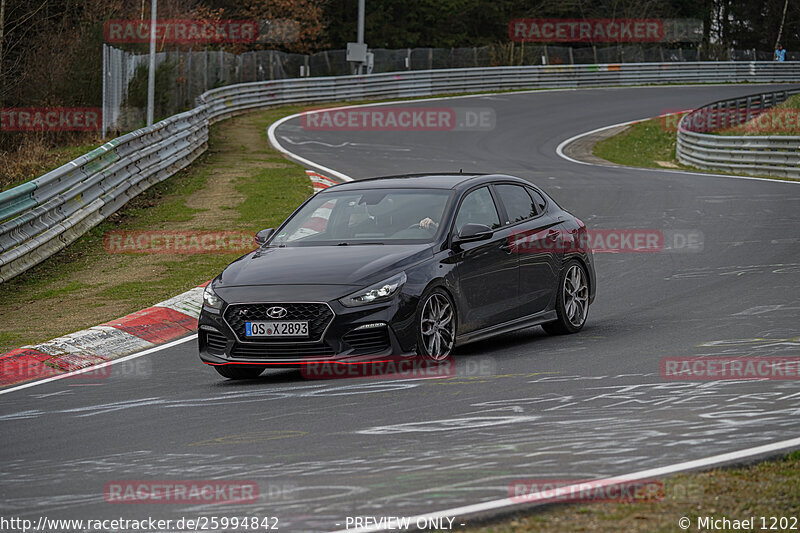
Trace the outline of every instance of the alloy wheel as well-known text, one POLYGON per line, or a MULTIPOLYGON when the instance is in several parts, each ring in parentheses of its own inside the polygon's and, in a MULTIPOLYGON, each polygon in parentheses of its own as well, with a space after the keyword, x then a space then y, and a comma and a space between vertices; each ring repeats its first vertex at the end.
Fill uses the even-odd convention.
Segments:
POLYGON ((420 332, 426 355, 435 360, 443 360, 449 355, 453 347, 455 336, 455 318, 454 309, 448 298, 443 294, 435 292, 426 299, 420 317, 420 332))

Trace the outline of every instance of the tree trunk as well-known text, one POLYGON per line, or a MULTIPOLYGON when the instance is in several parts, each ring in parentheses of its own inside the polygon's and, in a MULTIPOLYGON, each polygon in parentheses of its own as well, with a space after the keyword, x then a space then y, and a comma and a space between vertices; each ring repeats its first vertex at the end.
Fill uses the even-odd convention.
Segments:
POLYGON ((5 12, 6 0, 0 0, 0 109, 2 109, 2 103, 4 95, 4 89, 3 58, 3 50, 5 22, 5 12))
MULTIPOLYGON (((780 41, 782 34, 783 26, 784 28, 785 17, 788 5, 788 0, 785 0, 781 21, 774 48, 772 49, 777 49, 777 45, 781 42, 780 41)), ((2 31, 0 28, 0 36, 2 31)))

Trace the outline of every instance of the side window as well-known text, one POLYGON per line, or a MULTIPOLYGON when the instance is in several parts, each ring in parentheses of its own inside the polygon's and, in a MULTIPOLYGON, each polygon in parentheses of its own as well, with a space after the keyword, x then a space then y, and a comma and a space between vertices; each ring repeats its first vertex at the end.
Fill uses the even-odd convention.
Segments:
POLYGON ((545 211, 547 203, 546 202, 542 195, 535 190, 531 189, 527 189, 529 193, 530 193, 534 200, 537 205, 537 213, 541 213, 545 211))
POLYGON ((499 195, 506 210, 508 218, 507 223, 513 223, 528 219, 537 215, 537 208, 532 199, 524 187, 516 185, 506 184, 495 185, 499 195))
POLYGON ((460 232, 464 225, 469 223, 478 224, 482 224, 494 229, 498 228, 500 225, 499 217, 492 197, 488 187, 483 187, 469 193, 464 199, 459 209, 456 219, 456 231, 460 232))

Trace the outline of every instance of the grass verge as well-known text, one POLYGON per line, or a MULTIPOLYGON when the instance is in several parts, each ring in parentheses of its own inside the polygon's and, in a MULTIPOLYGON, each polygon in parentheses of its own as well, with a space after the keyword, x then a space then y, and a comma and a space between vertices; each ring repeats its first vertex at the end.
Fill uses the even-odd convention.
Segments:
MULTIPOLYGON (((677 522, 683 517, 687 517, 692 525, 684 531, 701 531, 714 529, 705 524, 698 524, 698 519, 705 517, 734 520, 756 519, 751 531, 761 531, 761 517, 765 517, 768 530, 772 524, 771 517, 790 517, 794 520, 800 520, 800 451, 795 451, 779 460, 763 462, 749 466, 678 475, 663 480, 663 498, 637 503, 601 503, 552 506, 484 526, 467 528, 470 533, 512 533, 581 531, 602 532, 669 532, 682 531, 677 522)), ((791 521, 788 526, 773 528, 773 531, 790 531, 791 521)), ((794 522, 796 528, 800 528, 800 522, 794 522)), ((719 529, 727 531, 733 530, 729 527, 719 529)))
POLYGON ((286 106, 245 115, 216 124, 210 129, 209 150, 188 168, 135 198, 123 208, 66 249, 3 285, 0 297, 0 353, 96 325, 164 300, 208 280, 243 252, 189 254, 145 253, 108 253, 103 237, 111 232, 163 231, 168 232, 209 232, 232 231, 250 235, 263 228, 275 226, 312 193, 310 182, 302 167, 291 162, 270 147, 265 134, 268 125, 285 115, 302 111, 302 107, 286 106))
POLYGON ((676 156, 676 134, 663 128, 661 119, 656 118, 636 123, 620 133, 596 143, 592 151, 595 156, 619 164, 630 166, 657 168, 679 168, 679 163, 676 156))
POLYGON ((782 103, 767 110, 744 124, 714 132, 721 135, 746 136, 760 136, 771 135, 796 136, 800 135, 800 94, 795 94, 782 103))
POLYGON ((712 174, 738 175, 790 181, 799 181, 792 178, 752 174, 742 174, 702 169, 682 164, 678 161, 676 153, 676 132, 664 127, 664 118, 654 118, 633 124, 623 131, 613 136, 597 142, 592 149, 592 154, 607 161, 617 164, 635 167, 682 170, 712 174))

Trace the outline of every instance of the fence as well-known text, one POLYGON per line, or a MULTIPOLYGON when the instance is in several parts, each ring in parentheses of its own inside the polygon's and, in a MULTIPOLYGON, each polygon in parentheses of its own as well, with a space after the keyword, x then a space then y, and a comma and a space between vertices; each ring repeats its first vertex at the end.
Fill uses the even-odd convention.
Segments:
MULTIPOLYGON (((167 116, 190 108, 198 96, 211 89, 232 84, 298 78, 302 67, 314 77, 351 75, 352 67, 346 60, 346 50, 325 51, 309 55, 263 50, 234 54, 220 50, 175 50, 155 54, 160 75, 157 82, 158 104, 157 115, 167 116)), ((511 66, 629 63, 654 62, 658 63, 693 62, 701 59, 698 47, 679 48, 657 44, 637 44, 577 47, 510 43, 474 48, 438 48, 374 49, 374 74, 400 71, 511 66)), ((103 133, 129 131, 145 124, 145 84, 132 84, 139 68, 141 82, 146 78, 147 56, 103 45, 103 133)), ((724 57, 736 61, 769 61, 772 53, 752 50, 729 50, 724 57)), ((800 59, 800 54, 790 55, 786 59, 800 59)))
POLYGON ((96 150, 34 180, 0 194, 0 282, 10 279, 62 249, 148 187, 169 177, 192 161, 207 148, 208 126, 216 121, 254 109, 281 104, 424 96, 439 94, 553 87, 610 86, 645 84, 715 82, 775 82, 800 80, 800 62, 718 63, 610 64, 606 65, 506 67, 417 71, 357 76, 291 79, 239 84, 210 90, 199 96, 195 108, 112 140, 96 150))
MULTIPOLYGON (((704 132, 721 130, 747 124, 772 108, 788 99, 791 95, 800 93, 800 87, 795 89, 749 95, 744 97, 714 102, 693 111, 682 118, 678 127, 676 152, 679 161, 684 164, 706 169, 730 172, 744 172, 774 176, 800 178, 800 136, 778 135, 759 136, 751 135, 721 135, 704 132)), ((797 126, 797 115, 795 111, 792 119, 797 126)))

